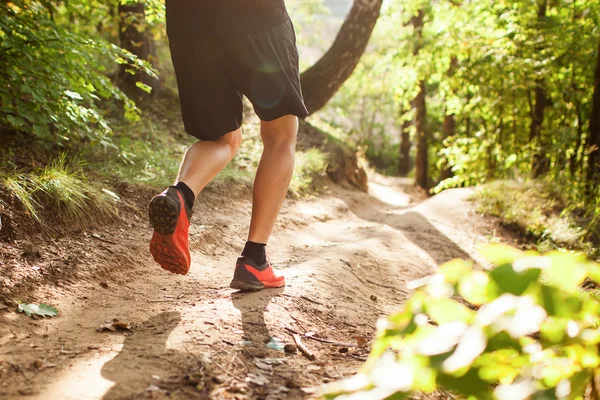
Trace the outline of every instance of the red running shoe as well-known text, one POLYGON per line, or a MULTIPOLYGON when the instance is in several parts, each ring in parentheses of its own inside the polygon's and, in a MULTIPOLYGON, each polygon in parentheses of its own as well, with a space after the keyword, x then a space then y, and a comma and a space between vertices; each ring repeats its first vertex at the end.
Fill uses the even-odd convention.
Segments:
POLYGON ((272 265, 268 256, 263 264, 257 265, 248 257, 240 256, 237 261, 233 280, 230 285, 231 288, 246 291, 259 291, 268 288, 279 288, 285 286, 285 278, 274 270, 272 265))
POLYGON ((149 204, 149 215, 150 221, 155 230, 150 245, 150 251, 155 261, 168 271, 179 274, 186 275, 190 269, 191 259, 188 244, 188 234, 192 212, 186 205, 182 194, 176 187, 169 187, 162 193, 154 197, 149 204))

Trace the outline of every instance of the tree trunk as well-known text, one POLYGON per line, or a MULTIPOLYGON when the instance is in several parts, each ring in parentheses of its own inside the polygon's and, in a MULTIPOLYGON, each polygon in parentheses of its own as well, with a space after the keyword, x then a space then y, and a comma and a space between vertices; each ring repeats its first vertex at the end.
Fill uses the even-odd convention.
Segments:
POLYGON ((535 95, 535 104, 533 107, 531 115, 530 132, 530 136, 529 140, 531 145, 534 146, 534 150, 532 164, 532 172, 534 179, 544 174, 548 171, 548 162, 544 142, 541 136, 541 130, 544 118, 544 111, 547 104, 547 100, 544 80, 542 78, 536 82, 535 95))
POLYGON ((407 120, 402 123, 402 127, 400 149, 400 155, 399 160, 398 171, 399 175, 404 177, 407 176, 411 169, 412 168, 410 156, 411 145, 410 138, 410 128, 412 124, 412 120, 407 120))
MULTIPOLYGON (((529 140, 534 149, 532 164, 532 176, 536 178, 548 172, 549 168, 549 163, 547 157, 545 146, 541 133, 544 119, 544 111, 548 103, 547 95, 545 87, 545 81, 543 77, 536 80, 535 92, 535 103, 532 107, 531 112, 530 137, 529 140)), ((539 5, 537 17, 540 31, 546 16, 547 0, 543 0, 539 5)), ((538 52, 542 50, 537 48, 538 52)))
MULTIPOLYGON (((456 132, 455 131, 456 124, 455 117, 454 113, 448 113, 446 109, 443 125, 444 138, 446 138, 454 136, 456 132)), ((451 167, 446 159, 444 162, 444 166, 441 172, 440 179, 442 181, 446 179, 451 178, 453 174, 451 167)), ((456 56, 452 56, 448 72, 448 77, 451 78, 453 77, 458 67, 458 60, 456 56)))
POLYGON ((589 130, 589 134, 587 140, 588 162, 588 169, 587 173, 588 187, 591 188, 600 181, 600 45, 599 45, 595 69, 593 99, 589 130))
POLYGON ((342 26, 331 48, 311 67, 301 74, 301 81, 306 107, 311 114, 323 108, 343 84, 351 75, 365 50, 379 15, 383 0, 354 0, 353 6, 342 26))
MULTIPOLYGON (((119 3, 119 35, 120 43, 122 48, 129 51, 141 59, 153 63, 156 59, 155 47, 152 39, 146 29, 145 22, 145 7, 143 2, 134 2, 125 4, 119 3)), ((137 71, 131 65, 125 64, 121 64, 118 74, 118 86, 130 97, 136 100, 142 100, 148 94, 136 86, 138 81, 153 88, 155 94, 159 86, 159 80, 137 71)))
POLYGON ((417 144, 417 153, 415 162, 416 166, 416 184, 422 188, 427 190, 429 189, 428 152, 428 139, 425 125, 426 123, 426 84, 424 80, 420 80, 420 90, 415 100, 416 115, 415 124, 418 139, 417 144))
POLYGON ((575 178, 577 173, 578 167, 580 164, 580 159, 579 154, 581 147, 583 136, 583 121, 581 107, 581 103, 578 101, 576 101, 577 125, 577 138, 573 153, 570 158, 569 163, 570 171, 573 178, 575 178))
MULTIPOLYGON (((417 153, 415 161, 416 170, 415 175, 417 185, 424 189, 429 190, 428 153, 428 139, 426 129, 426 81, 422 77, 419 83, 419 91, 413 102, 413 106, 415 109, 415 125, 417 137, 417 153)), ((422 46, 422 40, 423 36, 422 32, 424 23, 424 10, 420 9, 417 15, 413 17, 411 22, 414 28, 415 33, 417 37, 417 43, 413 51, 414 56, 418 55, 422 46)))

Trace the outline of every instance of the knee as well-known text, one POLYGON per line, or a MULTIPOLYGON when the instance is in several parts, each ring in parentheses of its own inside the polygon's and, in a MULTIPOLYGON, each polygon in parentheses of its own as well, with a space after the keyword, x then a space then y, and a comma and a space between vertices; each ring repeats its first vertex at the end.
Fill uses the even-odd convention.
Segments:
POLYGON ((217 140, 227 145, 230 149, 232 159, 237 153, 241 145, 242 139, 242 132, 240 128, 238 130, 230 132, 222 136, 222 137, 217 140))
POLYGON ((296 144, 298 127, 298 119, 294 116, 289 115, 271 122, 263 122, 261 125, 261 137, 266 148, 267 147, 273 147, 282 148, 289 147, 293 150, 296 144))

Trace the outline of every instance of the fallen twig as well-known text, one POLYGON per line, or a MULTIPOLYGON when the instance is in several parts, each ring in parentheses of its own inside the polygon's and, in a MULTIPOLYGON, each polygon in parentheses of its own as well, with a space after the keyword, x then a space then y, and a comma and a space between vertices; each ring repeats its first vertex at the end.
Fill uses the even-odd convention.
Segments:
POLYGON ((103 238, 99 235, 95 233, 91 235, 91 236, 96 239, 110 244, 117 245, 117 243, 113 241, 106 239, 103 238))
MULTIPOLYGON (((309 339, 323 343, 341 347, 357 347, 357 345, 355 344, 343 343, 320 338, 319 337, 311 336, 304 334, 303 337, 309 339)), ((296 331, 288 327, 284 328, 290 332, 290 333, 299 335, 299 332, 296 331)))
POLYGON ((350 356, 352 358, 362 361, 366 361, 367 359, 366 357, 362 357, 352 354, 348 354, 348 356, 350 356))
POLYGON ((19 372, 20 372, 27 381, 29 381, 32 379, 26 375, 25 372, 21 366, 17 364, 7 363, 10 365, 19 372))
POLYGON ((316 356, 310 351, 302 341, 299 334, 293 334, 293 336, 295 343, 298 348, 308 359, 312 361, 316 360, 316 356))

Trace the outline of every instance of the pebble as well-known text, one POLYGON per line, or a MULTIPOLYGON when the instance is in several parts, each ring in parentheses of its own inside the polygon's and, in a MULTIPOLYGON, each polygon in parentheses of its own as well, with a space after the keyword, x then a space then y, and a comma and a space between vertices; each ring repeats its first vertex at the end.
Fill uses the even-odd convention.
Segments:
POLYGON ((296 353, 297 349, 297 346, 294 344, 286 344, 284 347, 284 351, 287 353, 296 353))

